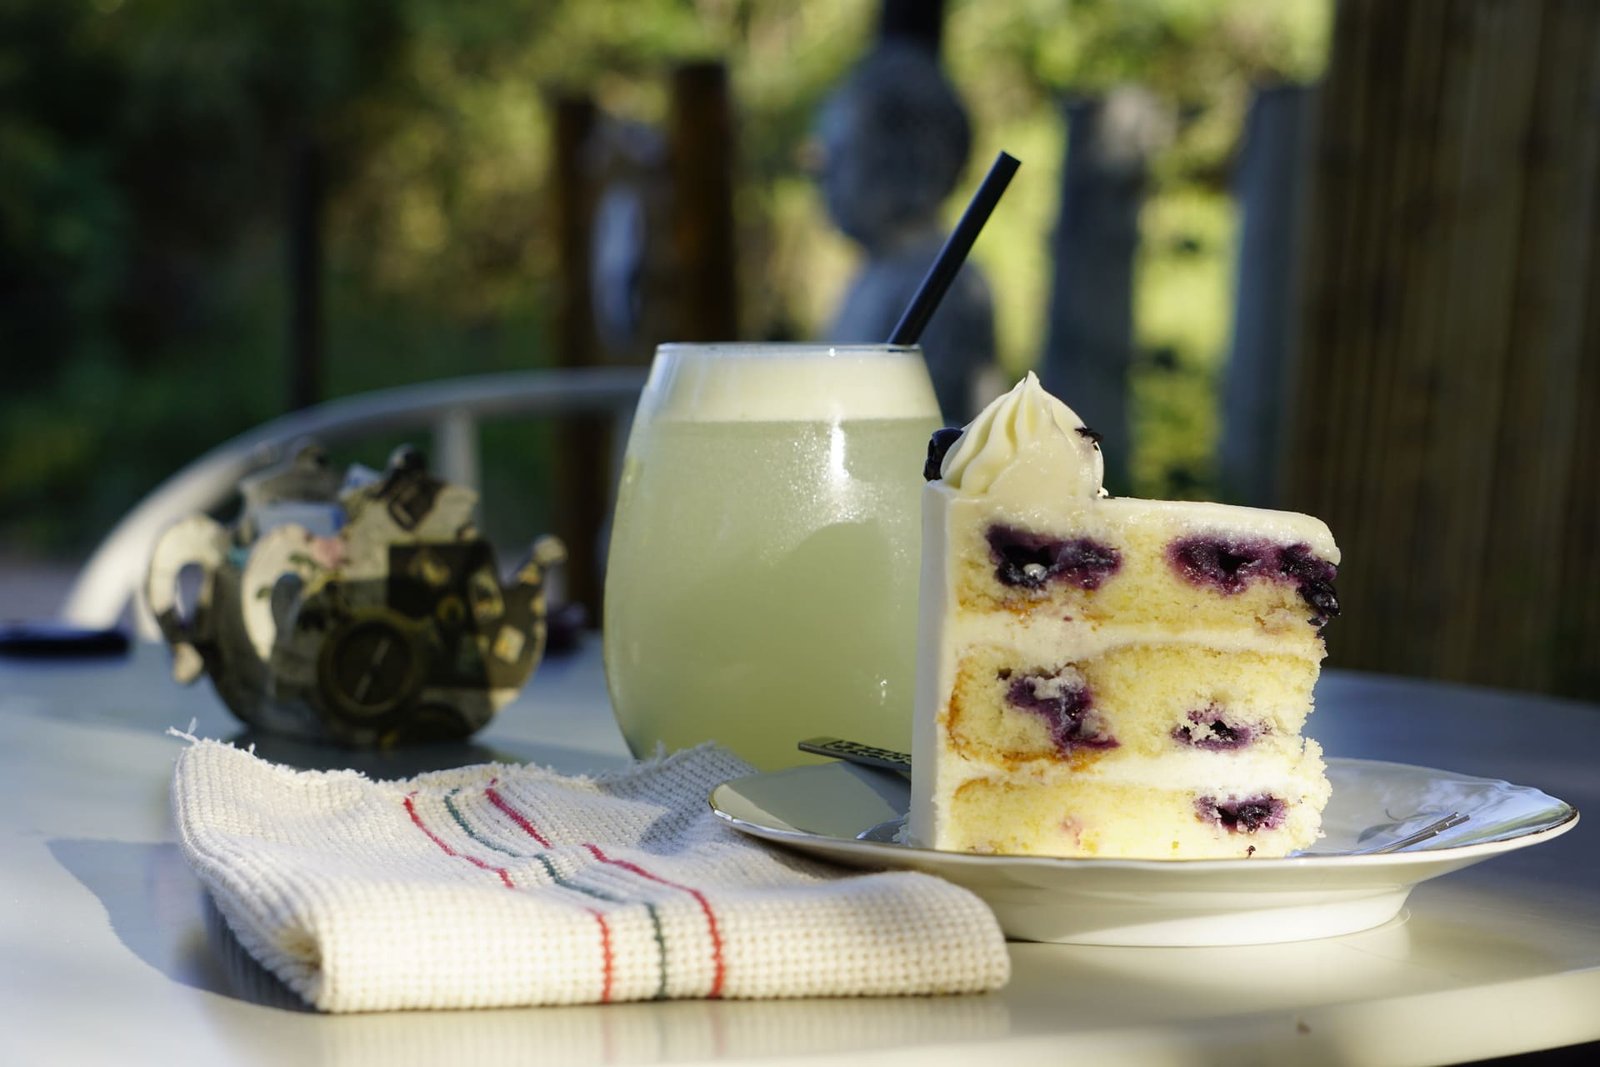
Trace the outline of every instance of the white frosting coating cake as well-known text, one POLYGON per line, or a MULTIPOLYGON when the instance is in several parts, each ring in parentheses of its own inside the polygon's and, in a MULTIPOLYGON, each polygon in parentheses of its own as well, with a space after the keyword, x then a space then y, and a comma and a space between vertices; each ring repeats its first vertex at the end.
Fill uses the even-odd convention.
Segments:
POLYGON ((1315 841, 1329 790, 1318 745, 1301 736, 1324 649, 1320 628, 1339 608, 1331 585, 1340 554, 1325 524, 1311 516, 1206 503, 1107 498, 1102 487, 1103 462, 1095 434, 1031 375, 983 411, 947 449, 924 490, 921 613, 913 759, 913 802, 906 833, 913 842, 935 848, 984 852, 1174 858, 1283 855, 1315 841))

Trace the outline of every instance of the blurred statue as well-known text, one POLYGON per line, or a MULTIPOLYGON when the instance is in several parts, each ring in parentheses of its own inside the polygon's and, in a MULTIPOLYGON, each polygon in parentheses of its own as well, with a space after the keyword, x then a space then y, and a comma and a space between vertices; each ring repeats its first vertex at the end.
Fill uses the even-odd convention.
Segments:
MULTIPOLYGON (((938 64, 937 36, 893 33, 886 17, 883 37, 821 109, 817 130, 822 153, 820 181, 828 213, 843 232, 862 245, 868 259, 848 290, 826 337, 832 342, 881 342, 889 336, 948 234, 938 214, 962 173, 970 151, 971 133, 964 106, 938 64)), ((972 388, 975 372, 995 359, 994 320, 991 293, 978 268, 968 261, 920 338, 946 422, 965 423, 973 413, 972 388)))

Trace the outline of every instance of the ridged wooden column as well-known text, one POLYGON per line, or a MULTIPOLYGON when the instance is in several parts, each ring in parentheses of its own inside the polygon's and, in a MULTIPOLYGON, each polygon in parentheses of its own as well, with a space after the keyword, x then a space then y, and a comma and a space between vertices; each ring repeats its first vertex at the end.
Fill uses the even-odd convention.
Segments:
POLYGON ((1600 4, 1582 0, 1344 0, 1339 4, 1317 138, 1306 245, 1302 357, 1295 386, 1284 500, 1328 520, 1346 556, 1339 583, 1347 614, 1329 629, 1331 664, 1600 697, 1600 364, 1600 4))

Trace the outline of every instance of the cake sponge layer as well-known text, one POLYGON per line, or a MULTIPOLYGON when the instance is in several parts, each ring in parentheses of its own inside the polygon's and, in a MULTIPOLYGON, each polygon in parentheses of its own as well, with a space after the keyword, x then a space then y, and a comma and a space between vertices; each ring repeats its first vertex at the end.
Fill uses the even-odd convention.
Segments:
POLYGON ((1220 783, 1173 788, 1079 780, 1069 775, 1013 776, 971 779, 951 796, 936 848, 998 854, 1035 854, 1066 857, 1111 856, 1152 859, 1278 857, 1312 844, 1319 834, 1319 811, 1327 801, 1328 785, 1320 773, 1320 753, 1310 752, 1319 772, 1235 789, 1220 783))
POLYGON ((1264 526, 1265 533, 1240 528, 1241 510, 1212 505, 1134 500, 1104 500, 1084 503, 1075 514, 1044 519, 1031 513, 987 508, 975 501, 950 502, 952 592, 958 611, 1001 612, 1017 617, 1042 613, 1096 624, 1145 625, 1173 634, 1198 629, 1239 629, 1301 641, 1315 637, 1317 626, 1338 610, 1332 591, 1333 568, 1321 537, 1296 525, 1264 526))
POLYGON ((1311 706, 1317 661, 1297 655, 1260 651, 1224 652, 1198 645, 1141 643, 1116 647, 1100 655, 1074 661, 1055 661, 1020 655, 1016 650, 992 645, 969 646, 959 658, 953 688, 941 720, 951 751, 968 761, 1009 768, 1040 760, 1072 767, 1078 774, 1125 774, 1142 760, 1196 752, 1237 764, 1241 756, 1297 760, 1303 747, 1299 735, 1311 706))

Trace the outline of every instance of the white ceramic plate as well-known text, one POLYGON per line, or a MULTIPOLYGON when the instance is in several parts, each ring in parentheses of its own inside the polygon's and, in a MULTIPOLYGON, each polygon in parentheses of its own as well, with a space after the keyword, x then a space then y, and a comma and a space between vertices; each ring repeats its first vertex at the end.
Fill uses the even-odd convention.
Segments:
POLYGON ((1172 860, 1070 859, 965 854, 910 847, 886 839, 881 825, 906 815, 910 783, 900 774, 837 762, 753 775, 721 784, 709 798, 715 814, 743 832, 848 866, 927 871, 970 889, 990 905, 1008 936, 1023 940, 1112 945, 1225 945, 1307 940, 1371 928, 1396 917, 1414 885, 1494 856, 1554 838, 1575 826, 1579 813, 1569 805, 1530 787, 1406 765, 1353 759, 1329 759, 1333 795, 1324 815, 1324 837, 1313 851, 1280 859, 1172 860), (1357 854, 1397 839, 1454 811, 1470 816, 1467 822, 1399 853, 1357 854))

